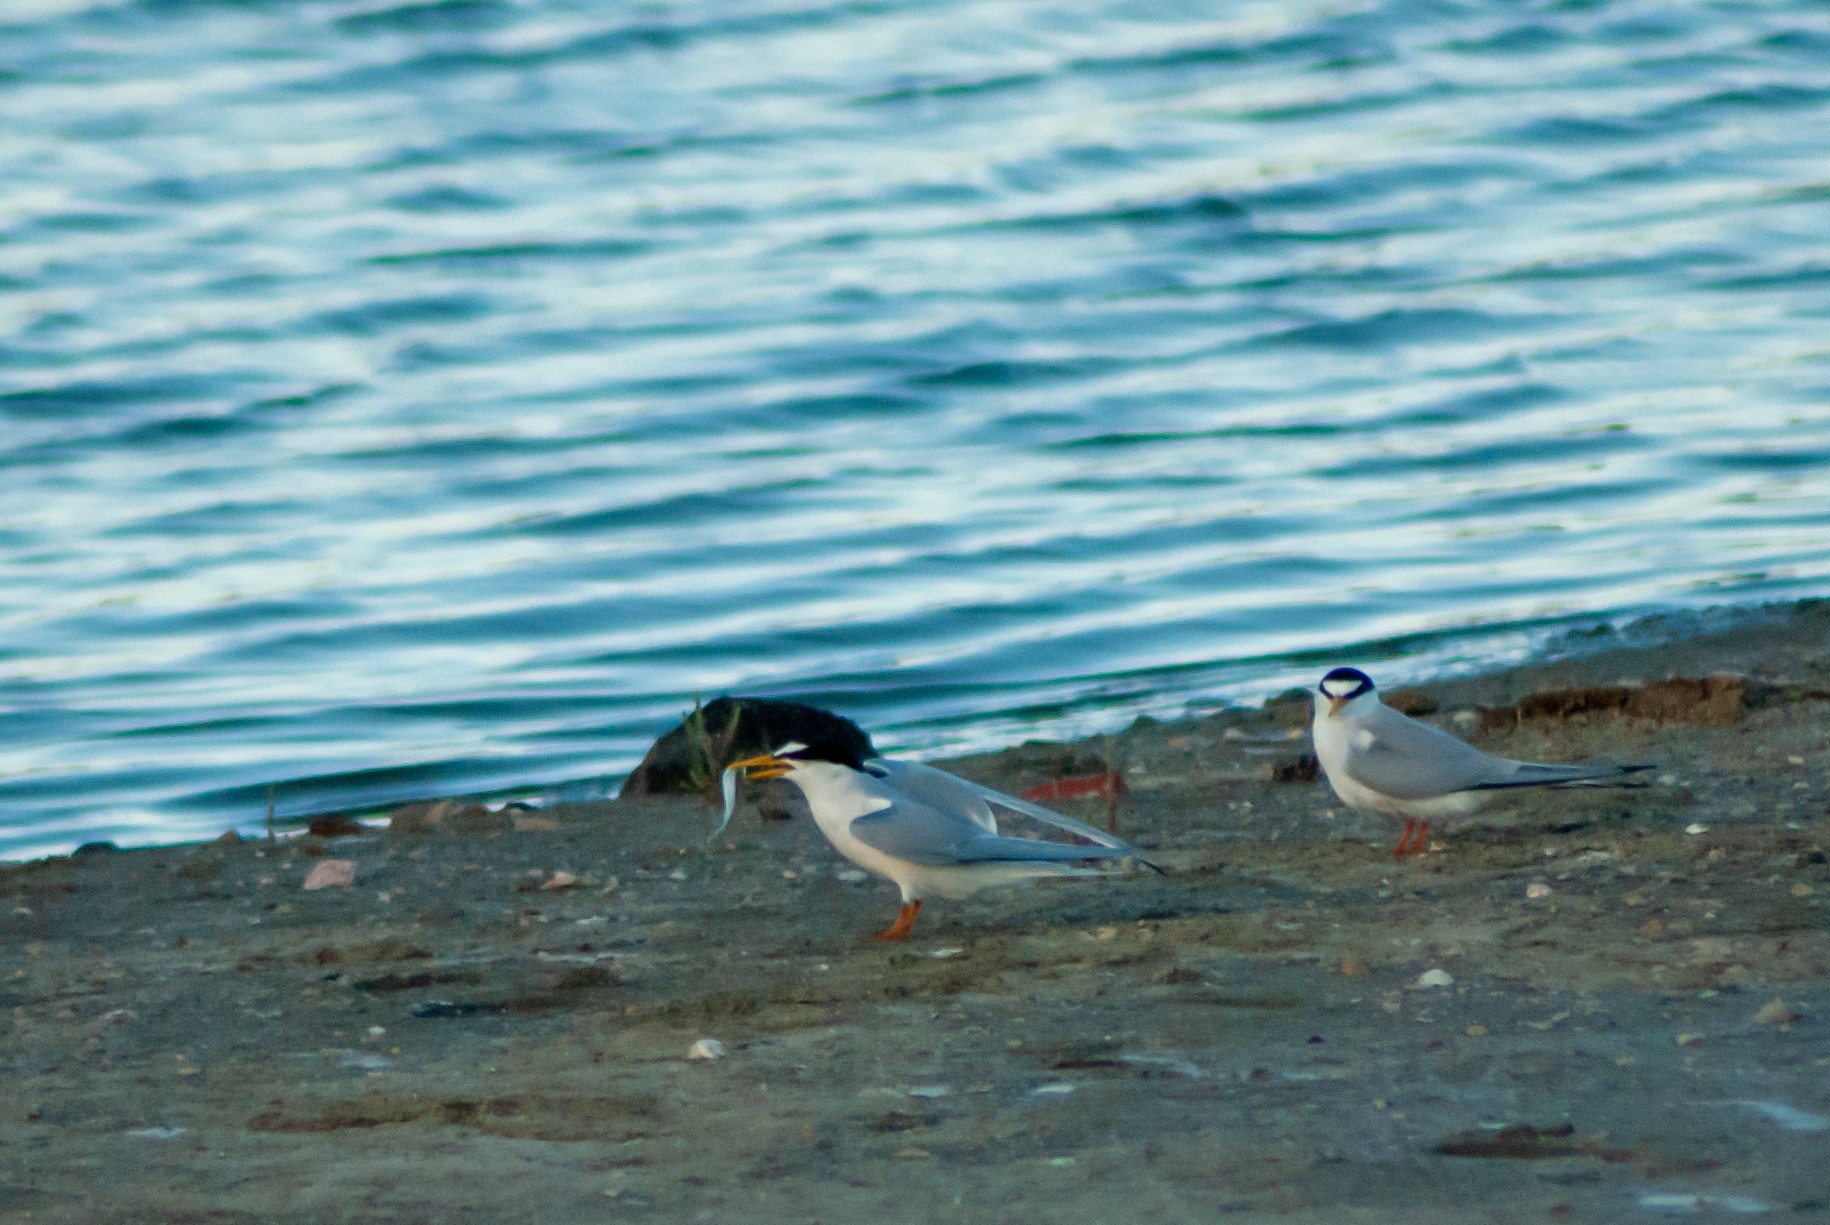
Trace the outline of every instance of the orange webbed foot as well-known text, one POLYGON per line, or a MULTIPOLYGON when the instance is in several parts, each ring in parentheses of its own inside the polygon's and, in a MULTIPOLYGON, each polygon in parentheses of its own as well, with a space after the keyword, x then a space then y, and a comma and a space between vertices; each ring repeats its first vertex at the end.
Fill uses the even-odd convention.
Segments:
POLYGON ((872 938, 877 941, 894 942, 906 939, 910 934, 921 908, 922 902, 918 899, 902 905, 896 920, 890 928, 874 934, 872 938))

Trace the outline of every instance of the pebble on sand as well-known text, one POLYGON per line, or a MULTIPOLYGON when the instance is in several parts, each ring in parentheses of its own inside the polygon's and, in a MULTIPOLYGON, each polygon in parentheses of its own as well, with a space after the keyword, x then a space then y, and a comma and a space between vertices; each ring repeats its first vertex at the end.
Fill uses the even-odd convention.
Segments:
POLYGON ((1410 986, 1416 989, 1445 988, 1452 986, 1455 980, 1447 971, 1440 968, 1435 968, 1424 972, 1411 982, 1410 986))
POLYGON ((1550 896, 1552 891, 1549 885, 1541 883, 1533 883, 1527 886, 1526 895, 1528 899, 1540 899, 1550 896))
POLYGON ((316 864, 303 883, 303 890, 312 891, 335 887, 347 887, 353 884, 356 872, 356 864, 354 860, 326 859, 316 864))
POLYGON ((689 1049, 687 1059, 694 1061, 717 1061, 726 1057, 727 1050, 724 1044, 716 1038, 702 1037, 694 1042, 689 1049))
POLYGON ((1803 1019, 1802 1014, 1793 1009, 1781 998, 1776 997, 1763 1006, 1756 1014, 1754 1019, 1757 1023, 1786 1026, 1803 1019))

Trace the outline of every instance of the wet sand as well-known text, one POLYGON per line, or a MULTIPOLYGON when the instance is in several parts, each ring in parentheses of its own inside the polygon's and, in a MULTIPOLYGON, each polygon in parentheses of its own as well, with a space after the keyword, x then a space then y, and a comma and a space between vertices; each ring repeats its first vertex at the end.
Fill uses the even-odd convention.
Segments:
MULTIPOLYGON (((1647 788, 1540 793, 1399 863, 1390 822, 1345 811, 1303 767, 1305 710, 1296 702, 1131 730, 1076 746, 1032 744, 951 764, 970 777, 1016 791, 1108 755, 1128 782, 1119 827, 1169 870, 930 902, 907 944, 868 941, 896 912, 894 887, 853 876, 804 817, 766 818, 752 802, 714 845, 715 808, 694 798, 575 805, 511 816, 453 804, 382 831, 81 855, 0 869, 0 1022, 12 1072, 0 1109, 0 1218, 10 1221, 1010 1221, 1622 1221, 1663 1215, 1830 1215, 1830 864, 1830 605, 1806 604, 1673 643, 1658 628, 1579 643, 1580 655, 1421 688, 1441 724, 1509 756, 1657 762, 1647 788), (306 892, 305 878, 327 859, 354 863, 354 884, 306 892), (724 1059, 686 1057, 704 1036, 723 1043, 724 1059)), ((797 810, 790 793, 757 789, 764 809, 797 810)), ((1083 819, 1105 820, 1102 800, 1062 802, 1083 819)))

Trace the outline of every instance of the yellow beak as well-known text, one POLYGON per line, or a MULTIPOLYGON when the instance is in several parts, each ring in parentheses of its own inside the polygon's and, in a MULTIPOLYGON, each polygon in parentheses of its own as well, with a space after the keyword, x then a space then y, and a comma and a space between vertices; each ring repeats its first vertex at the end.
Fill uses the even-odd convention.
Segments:
POLYGON ((1350 699, 1350 698, 1330 696, 1329 699, 1330 706, 1328 714, 1331 717, 1336 714, 1350 699))
POLYGON ((764 779, 770 779, 782 777, 789 773, 792 767, 791 763, 770 754, 763 754, 731 763, 726 769, 744 771, 746 776, 764 779))

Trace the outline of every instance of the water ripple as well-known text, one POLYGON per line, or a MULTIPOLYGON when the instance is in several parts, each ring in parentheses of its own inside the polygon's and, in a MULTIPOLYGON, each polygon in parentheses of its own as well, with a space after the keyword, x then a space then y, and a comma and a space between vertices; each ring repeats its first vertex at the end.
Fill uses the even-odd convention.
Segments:
POLYGON ((354 0, 337 4, 70 3, 0 15, 10 139, 0 151, 0 626, 0 856, 211 833, 261 819, 271 786, 284 816, 462 791, 601 792, 699 694, 733 689, 831 702, 869 723, 883 745, 927 752, 1081 731, 1279 689, 1346 657, 1402 674, 1517 655, 1548 634, 1644 611, 1820 593, 1830 569, 1830 432, 1821 289, 1830 265, 1830 91, 1820 78, 1830 34, 1806 0, 1749 8, 1263 4, 1053 7, 998 0, 754 0, 613 13, 563 0, 354 0))

